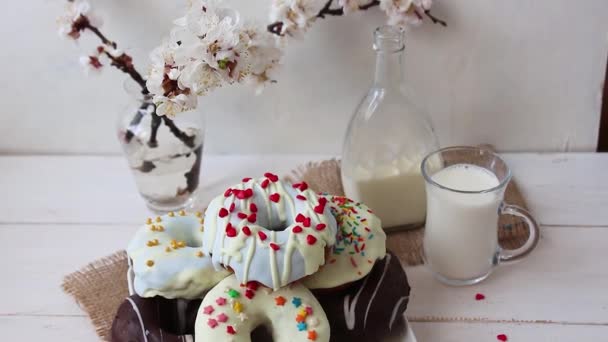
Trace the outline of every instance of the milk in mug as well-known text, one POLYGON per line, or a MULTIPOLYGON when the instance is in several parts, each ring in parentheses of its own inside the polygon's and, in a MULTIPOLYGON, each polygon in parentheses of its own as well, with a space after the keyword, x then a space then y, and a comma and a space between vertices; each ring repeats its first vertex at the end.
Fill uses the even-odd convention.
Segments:
MULTIPOLYGON (((424 240, 425 261, 430 264, 432 270, 441 276, 451 279, 471 279, 485 276, 490 272, 499 249, 497 235, 498 213, 504 191, 497 191, 469 194, 452 191, 426 183, 427 205, 426 228, 424 240)), ((463 191, 479 191, 488 190, 499 186, 499 180, 492 172, 482 167, 470 164, 456 164, 441 170, 431 176, 432 181, 446 188, 463 191)))

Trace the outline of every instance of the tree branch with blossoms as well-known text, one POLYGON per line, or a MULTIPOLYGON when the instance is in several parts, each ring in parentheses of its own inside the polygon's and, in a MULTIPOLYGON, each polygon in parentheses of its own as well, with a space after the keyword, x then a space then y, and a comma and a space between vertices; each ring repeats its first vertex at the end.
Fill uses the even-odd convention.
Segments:
MULTIPOLYGON (((116 42, 108 38, 99 28, 102 23, 101 19, 92 12, 90 4, 82 0, 69 0, 64 15, 58 18, 59 30, 60 35, 77 41, 83 32, 88 31, 97 37, 101 42, 93 54, 81 57, 81 64, 86 67, 88 71, 98 71, 104 68, 100 58, 105 57, 110 61, 110 65, 128 75, 141 89, 141 94, 148 98, 150 92, 146 84, 146 80, 133 64, 133 58, 126 53, 119 50, 116 42)), ((195 147, 195 137, 187 134, 178 127, 172 119, 166 116, 162 117, 157 114, 157 105, 144 101, 131 121, 124 137, 127 144, 135 135, 132 129, 139 125, 145 114, 151 115, 151 133, 146 145, 152 148, 158 147, 157 137, 161 122, 165 124, 173 135, 185 145, 191 148, 195 147)), ((192 170, 185 174, 189 190, 198 179, 196 166, 201 164, 195 162, 192 170)), ((141 172, 148 172, 154 169, 155 165, 149 161, 145 161, 141 172)), ((197 159, 201 157, 199 152, 195 151, 197 159)))

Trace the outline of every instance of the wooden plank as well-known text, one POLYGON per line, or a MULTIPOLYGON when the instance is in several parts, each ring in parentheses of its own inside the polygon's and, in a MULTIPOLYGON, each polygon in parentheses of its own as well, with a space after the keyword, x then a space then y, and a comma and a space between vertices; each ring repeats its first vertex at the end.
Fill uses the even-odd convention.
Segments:
MULTIPOLYGON (((539 320, 588 324, 608 323, 608 270, 597 262, 605 257, 605 243, 608 239, 608 229, 601 228, 550 227, 542 229, 543 237, 537 250, 527 259, 516 265, 500 268, 484 283, 472 287, 454 288, 441 285, 422 267, 408 268, 408 275, 413 288, 411 303, 407 312, 410 319, 419 320, 430 317, 454 319, 459 318, 497 320, 519 320, 534 321, 539 320), (485 293, 486 301, 474 301, 476 292, 485 293)), ((59 287, 63 275, 73 271, 88 262, 111 253, 126 245, 134 229, 130 226, 52 225, 0 225, 0 239, 7 242, 0 251, 0 268, 8 275, 3 282, 3 290, 0 294, 0 315, 81 315, 81 311, 69 296, 65 295, 59 287)))
POLYGON ((496 336, 500 334, 506 334, 509 341, 559 342, 584 341, 601 341, 605 340, 608 330, 607 326, 566 325, 558 324, 532 324, 512 323, 508 324, 490 323, 466 323, 462 322, 442 323, 429 323, 411 322, 413 329, 418 341, 431 341, 452 342, 475 341, 498 341, 496 336))
MULTIPOLYGON (((0 223, 137 223, 150 214, 138 194, 124 157, 83 156, 2 156, 0 160, 0 188, 2 192, 0 199, 1 216, 0 223)), ((267 171, 271 171, 283 174, 308 161, 327 157, 316 155, 271 155, 223 156, 209 155, 204 157, 201 174, 201 192, 199 198, 200 206, 204 206, 215 196, 223 192, 225 187, 238 181, 246 175, 260 175, 267 171)))
MULTIPOLYGON (((0 180, 2 216, 0 222, 11 223, 136 223, 149 214, 137 193, 123 157, 25 157, 5 156, 0 158, 0 180)), ((604 210, 608 205, 608 155, 598 154, 504 154, 532 211, 541 223, 547 225, 608 225, 608 211, 604 210)), ((203 159, 202 184, 200 202, 202 206, 227 186, 246 175, 256 175, 270 169, 282 174, 307 161, 324 159, 328 156, 314 155, 263 155, 219 156, 209 155, 203 159)))
MULTIPOLYGON (((452 342, 473 341, 497 341, 496 334, 506 334, 510 341, 556 342, 585 341, 603 341, 608 331, 608 327, 603 326, 547 324, 497 323, 474 323, 456 322, 452 323, 410 322, 419 342, 430 341, 452 342)), ((98 340, 90 323, 86 317, 10 316, 0 316, 0 330, 5 341, 48 341, 81 342, 98 340)))

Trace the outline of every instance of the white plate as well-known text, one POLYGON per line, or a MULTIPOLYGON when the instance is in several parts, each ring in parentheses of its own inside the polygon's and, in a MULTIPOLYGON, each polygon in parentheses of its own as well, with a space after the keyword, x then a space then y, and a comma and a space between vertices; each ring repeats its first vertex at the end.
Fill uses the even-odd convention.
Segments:
MULTIPOLYGON (((418 342, 411 328, 411 326, 405 317, 404 318, 407 328, 404 336, 399 336, 384 342, 418 342)), ((129 258, 129 267, 127 273, 128 286, 129 290, 129 294, 131 295, 135 294, 133 288, 133 284, 134 274, 132 270, 131 264, 131 260, 129 258)))

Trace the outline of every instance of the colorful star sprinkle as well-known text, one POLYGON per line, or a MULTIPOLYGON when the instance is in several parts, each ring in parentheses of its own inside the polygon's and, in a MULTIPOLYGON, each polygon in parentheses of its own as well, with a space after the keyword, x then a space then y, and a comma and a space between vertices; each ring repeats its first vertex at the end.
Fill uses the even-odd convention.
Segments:
POLYGON ((296 322, 301 323, 299 322, 304 322, 305 320, 305 316, 301 315, 297 315, 296 318, 296 322))
POLYGON ((213 328, 212 329, 218 326, 218 322, 214 319, 208 319, 207 323, 209 327, 213 328))
POLYGON ((255 292, 250 289, 247 289, 245 293, 245 296, 249 299, 251 300, 255 295, 255 292))
POLYGON ((241 313, 243 309, 242 305, 239 301, 235 301, 233 304, 233 311, 238 314, 239 313, 241 313))
POLYGON ((286 304, 286 299, 284 297, 280 296, 276 297, 275 298, 275 304, 278 306, 284 306, 285 302, 286 304))
POLYGON ((236 331, 233 326, 230 325, 226 327, 226 331, 227 333, 232 335, 236 334, 236 331))
POLYGON ((294 297, 292 300, 292 304, 297 308, 301 306, 302 302, 300 298, 298 297, 294 297))
POLYGON ((222 297, 221 297, 217 299, 216 298, 216 303, 218 306, 222 306, 226 304, 226 299, 222 297))
POLYGON ((305 322, 301 322, 297 324, 298 331, 305 331, 307 330, 307 326, 305 322))
POLYGON ((475 299, 478 301, 483 300, 485 299, 485 295, 481 294, 482 293, 478 293, 475 295, 475 299))
POLYGON ((313 317, 309 317, 306 321, 306 322, 309 327, 313 327, 313 328, 319 325, 319 320, 317 318, 313 317))
POLYGON ((214 308, 210 305, 205 307, 204 306, 203 312, 208 315, 212 314, 214 312, 214 308))
POLYGON ((221 313, 221 314, 217 316, 217 321, 223 323, 227 322, 228 318, 228 316, 223 313, 221 313))
POLYGON ((248 318, 248 316, 244 313, 240 313, 239 316, 239 318, 241 321, 242 322, 246 321, 248 318))
POLYGON ((240 293, 236 290, 235 289, 231 289, 227 291, 229 298, 236 298, 240 297, 240 293))
POLYGON ((308 306, 305 309, 305 313, 306 311, 307 315, 311 315, 313 314, 313 310, 312 307, 308 306))
POLYGON ((308 331, 308 339, 312 341, 316 341, 317 338, 317 334, 315 330, 310 330, 312 331, 308 331))
POLYGON ((497 340, 504 342, 508 341, 507 335, 503 334, 500 334, 496 336, 497 340))

